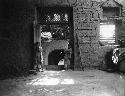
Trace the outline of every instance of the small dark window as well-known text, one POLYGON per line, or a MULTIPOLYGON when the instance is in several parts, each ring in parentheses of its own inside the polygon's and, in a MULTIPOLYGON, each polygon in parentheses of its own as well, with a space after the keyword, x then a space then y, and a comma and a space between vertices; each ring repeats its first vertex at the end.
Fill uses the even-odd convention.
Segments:
POLYGON ((120 7, 104 7, 102 8, 103 10, 103 17, 108 17, 121 16, 120 11, 120 7))

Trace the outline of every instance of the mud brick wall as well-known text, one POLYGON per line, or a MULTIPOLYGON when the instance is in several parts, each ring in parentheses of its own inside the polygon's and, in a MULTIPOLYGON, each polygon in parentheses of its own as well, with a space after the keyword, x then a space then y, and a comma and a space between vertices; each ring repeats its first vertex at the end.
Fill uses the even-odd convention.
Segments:
MULTIPOLYGON (((76 60, 75 65, 76 63, 75 67, 76 71, 77 69, 79 70, 81 65, 80 65, 82 62, 82 66, 86 68, 90 68, 97 67, 103 69, 105 69, 107 66, 105 58, 106 54, 112 50, 116 46, 100 46, 99 41, 99 26, 100 22, 103 18, 102 14, 103 16, 101 5, 104 2, 97 0, 78 0, 78 1, 74 7, 73 6, 74 24, 74 28, 75 36, 78 36, 79 46, 79 47, 80 48, 75 48, 77 52, 78 49, 80 50, 80 54, 77 54, 76 57, 75 58, 76 60), (77 59, 79 58, 77 55, 80 55, 81 57, 81 63, 77 63, 77 59)), ((118 0, 118 3, 123 4, 123 8, 122 15, 120 21, 122 22, 121 24, 119 23, 117 24, 119 28, 118 27, 117 34, 117 39, 125 39, 125 7, 123 3, 125 3, 121 0, 120 3, 118 0), (121 26, 122 24, 122 28, 121 26)), ((114 21, 116 20, 115 18, 114 21)))
MULTIPOLYGON (((100 21, 101 9, 99 5, 99 3, 95 2, 90 1, 92 0, 79 0, 74 8, 73 15, 74 13, 74 25, 75 35, 79 36, 78 37, 79 46, 81 59, 82 64, 84 67, 88 67, 99 66, 100 62, 99 61, 98 51, 99 49, 99 45, 98 40, 99 42, 99 37, 98 26, 100 21)), ((75 65, 76 70, 80 65, 76 64, 78 65, 75 65)))
POLYGON ((122 25, 121 29, 120 38, 121 39, 125 40, 125 6, 123 6, 123 7, 122 11, 123 9, 122 14, 122 25))
MULTIPOLYGON (((39 4, 42 6, 58 6, 56 5, 63 6, 69 6, 73 7, 73 11, 74 35, 75 41, 74 45, 75 49, 74 51, 75 57, 75 66, 74 66, 77 71, 78 68, 79 70, 81 65, 87 67, 91 68, 94 67, 105 67, 105 57, 106 53, 113 49, 115 47, 113 46, 100 46, 99 43, 99 25, 102 18, 103 20, 102 15, 103 15, 102 13, 101 4, 107 0, 68 0, 71 2, 67 2, 67 0, 39 0, 39 4), (78 43, 76 38, 76 37, 78 37, 78 43), (80 52, 77 51, 79 50, 80 52), (78 54, 79 53, 81 54, 78 54)), ((118 33, 119 37, 124 39, 125 33, 125 7, 123 6, 123 13, 122 11, 123 16, 121 20, 122 20, 122 24, 120 26, 122 25, 122 28, 118 30, 120 31, 118 33)), ((125 4, 124 0, 114 0, 123 5, 125 4)))
MULTIPOLYGON (((103 46, 103 47, 99 45, 99 25, 102 18, 103 20, 102 13, 101 4, 107 0, 75 0, 68 2, 66 1, 68 0, 41 0, 40 3, 40 5, 45 6, 58 6, 56 5, 63 6, 69 6, 73 7, 73 11, 74 35, 75 41, 74 45, 75 49, 74 51, 75 57, 74 56, 75 60, 74 59, 75 64, 74 68, 79 70, 81 69, 81 65, 85 67, 91 68, 94 67, 102 67, 106 65, 105 62, 105 57, 106 53, 113 49, 115 47, 113 46, 103 46), (77 39, 78 37, 78 43, 77 41, 76 37, 77 39)), ((118 34, 119 36, 119 38, 125 38, 123 37, 124 31, 124 18, 122 21, 122 27, 118 34), (121 31, 122 29, 122 33, 121 31)), ((119 3, 124 5, 124 0, 115 0, 119 3)), ((121 13, 124 14, 124 13, 125 12, 121 13)))

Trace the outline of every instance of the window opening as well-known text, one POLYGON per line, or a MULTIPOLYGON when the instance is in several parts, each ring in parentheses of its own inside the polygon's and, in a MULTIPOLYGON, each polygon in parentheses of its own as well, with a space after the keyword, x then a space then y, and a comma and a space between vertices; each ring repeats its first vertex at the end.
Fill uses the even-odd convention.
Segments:
POLYGON ((59 22, 68 22, 69 20, 68 14, 66 13, 49 13, 51 14, 47 14, 42 17, 42 22, 47 23, 53 23, 56 22, 54 23, 59 22))
POLYGON ((70 36, 71 32, 70 34, 71 27, 70 29, 71 25, 71 19, 69 18, 71 14, 70 11, 72 9, 61 8, 58 10, 56 9, 59 9, 55 7, 55 9, 51 8, 47 8, 46 12, 45 10, 40 11, 42 12, 38 14, 39 20, 40 20, 39 23, 41 23, 40 28, 41 34, 41 38, 42 42, 47 42, 53 40, 65 40, 70 39, 70 36))
POLYGON ((41 35, 41 39, 44 41, 53 39, 57 40, 68 39, 70 38, 70 27, 69 26, 64 24, 65 25, 41 25, 40 27, 41 35))
POLYGON ((100 24, 100 41, 103 43, 111 44, 115 44, 116 40, 114 39, 116 38, 115 33, 115 24, 101 23, 100 24))
POLYGON ((118 7, 105 7, 101 8, 103 9, 103 17, 112 17, 121 16, 120 12, 120 8, 118 7))

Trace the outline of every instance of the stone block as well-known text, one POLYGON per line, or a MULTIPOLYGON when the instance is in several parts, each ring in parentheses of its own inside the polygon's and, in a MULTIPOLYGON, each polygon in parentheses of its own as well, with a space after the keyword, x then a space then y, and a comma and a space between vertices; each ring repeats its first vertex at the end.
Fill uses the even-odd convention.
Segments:
POLYGON ((73 14, 77 12, 78 12, 78 8, 77 7, 73 7, 73 14))
MULTIPOLYGON (((97 35, 98 37, 98 34, 97 30, 93 30, 92 29, 91 34, 90 36, 94 37, 95 35, 96 39, 98 39, 97 35)), ((92 38, 92 40, 93 40, 93 39, 92 38)))
POLYGON ((90 66, 91 62, 90 63, 90 59, 87 59, 83 58, 81 59, 82 65, 82 66, 86 66, 84 67, 89 66, 90 66))
POLYGON ((89 30, 79 30, 77 31, 80 36, 82 36, 86 37, 91 36, 91 31, 89 30))
POLYGON ((79 43, 90 43, 90 38, 88 37, 79 37, 79 43))
POLYGON ((75 11, 73 14, 73 18, 75 19, 79 18, 77 16, 77 13, 75 11))
POLYGON ((86 8, 90 8, 91 6, 91 0, 84 0, 84 7, 86 8))
MULTIPOLYGON (((96 30, 88 30, 85 29, 81 30, 77 30, 77 34, 78 32, 79 36, 90 37, 91 39, 91 36, 93 41, 93 38, 97 36, 98 36, 98 34, 96 30)), ((97 38, 98 38, 99 37, 97 37, 97 38)))
POLYGON ((98 2, 92 1, 92 8, 97 9, 101 8, 100 7, 100 4, 98 2))
POLYGON ((87 14, 83 13, 84 12, 79 12, 78 14, 77 12, 77 17, 80 18, 86 18, 87 14))
POLYGON ((84 6, 79 6, 77 7, 78 11, 78 12, 82 12, 84 8, 82 7, 84 6))
POLYGON ((81 56, 82 59, 90 59, 90 53, 89 52, 87 53, 82 53, 81 56))
POLYGON ((78 0, 76 4, 78 6, 82 6, 82 4, 81 0, 78 0))
POLYGON ((91 43, 90 47, 91 45, 91 50, 92 48, 94 52, 95 51, 99 49, 99 44, 97 43, 91 43))
POLYGON ((78 22, 78 26, 77 24, 79 30, 80 29, 92 29, 93 27, 92 28, 93 23, 87 22, 78 22))
POLYGON ((99 14, 98 11, 94 11, 93 14, 93 18, 98 19, 99 18, 99 14))
POLYGON ((99 39, 99 37, 97 36, 91 36, 90 38, 92 45, 94 43, 98 43, 99 39))
POLYGON ((80 44, 79 47, 81 53, 83 54, 90 51, 91 49, 91 47, 89 43, 83 43, 85 44, 80 44))
POLYGON ((98 54, 91 53, 90 55, 90 59, 93 61, 96 61, 100 58, 98 58, 98 54))

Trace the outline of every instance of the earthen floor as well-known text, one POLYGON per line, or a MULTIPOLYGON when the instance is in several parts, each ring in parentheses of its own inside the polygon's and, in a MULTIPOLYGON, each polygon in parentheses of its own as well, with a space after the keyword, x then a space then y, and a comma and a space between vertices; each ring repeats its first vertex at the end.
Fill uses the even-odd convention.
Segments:
POLYGON ((85 71, 47 71, 41 72, 36 75, 32 75, 27 77, 20 77, 13 79, 0 80, 0 96, 125 96, 125 92, 124 94, 125 88, 125 78, 123 74, 122 75, 115 73, 109 73, 104 71, 98 70, 87 70, 85 71))

